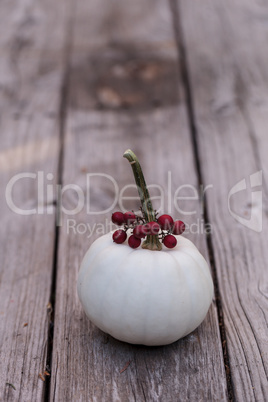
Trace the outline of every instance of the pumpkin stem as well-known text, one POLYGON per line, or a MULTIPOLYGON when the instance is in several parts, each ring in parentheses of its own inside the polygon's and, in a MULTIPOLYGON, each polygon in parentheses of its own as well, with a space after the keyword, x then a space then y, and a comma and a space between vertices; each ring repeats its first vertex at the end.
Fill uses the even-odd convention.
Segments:
MULTIPOLYGON (((138 191, 141 202, 141 204, 145 219, 148 222, 152 221, 156 221, 155 213, 153 209, 152 204, 149 193, 140 164, 137 157, 134 152, 129 149, 125 151, 123 156, 130 162, 133 172, 138 191)), ((146 249, 155 250, 162 250, 162 245, 158 238, 158 235, 148 235, 146 239, 142 244, 142 248, 146 249)))

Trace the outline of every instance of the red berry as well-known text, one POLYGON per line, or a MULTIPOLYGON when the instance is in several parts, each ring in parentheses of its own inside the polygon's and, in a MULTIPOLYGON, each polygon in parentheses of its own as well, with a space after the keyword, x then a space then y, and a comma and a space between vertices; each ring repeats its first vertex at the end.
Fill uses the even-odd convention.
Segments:
POLYGON ((154 221, 150 221, 152 222, 148 222, 145 226, 144 224, 145 227, 146 233, 148 235, 154 235, 158 234, 159 230, 160 232, 160 227, 158 223, 154 221))
POLYGON ((114 232, 112 238, 113 236, 113 241, 118 244, 121 244, 126 240, 127 236, 126 232, 124 230, 120 229, 114 232))
POLYGON ((172 227, 174 223, 173 218, 169 215, 163 214, 165 215, 161 215, 157 220, 157 221, 162 229, 165 230, 170 230, 172 227))
POLYGON ((112 215, 112 221, 114 224, 121 225, 124 223, 125 223, 124 216, 125 215, 121 212, 114 212, 112 215))
POLYGON ((146 237, 147 233, 145 225, 138 225, 134 227, 133 231, 133 235, 137 238, 139 239, 144 238, 146 237))
POLYGON ((128 240, 128 243, 130 247, 134 249, 140 246, 141 242, 141 239, 138 238, 133 235, 131 235, 128 240))
POLYGON ((125 212, 124 215, 124 219, 125 223, 130 224, 134 223, 134 222, 136 219, 136 217, 134 213, 129 211, 127 212, 125 212))
POLYGON ((168 235, 164 237, 163 241, 164 245, 168 248, 174 248, 177 244, 177 239, 172 235, 168 235))
POLYGON ((178 235, 182 234, 185 230, 185 225, 183 221, 178 220, 174 222, 174 225, 172 231, 173 234, 178 235))

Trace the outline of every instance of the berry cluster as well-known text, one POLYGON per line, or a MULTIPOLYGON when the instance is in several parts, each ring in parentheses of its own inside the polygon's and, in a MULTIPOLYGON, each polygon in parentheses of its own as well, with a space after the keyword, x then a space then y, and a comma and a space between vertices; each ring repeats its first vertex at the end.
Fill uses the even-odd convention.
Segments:
POLYGON ((113 234, 113 241, 116 243, 121 244, 127 239, 127 230, 131 229, 132 233, 128 239, 129 246, 134 249, 140 246, 142 239, 149 235, 157 235, 159 238, 167 248, 174 248, 178 242, 174 235, 179 235, 183 233, 185 229, 185 224, 179 220, 174 221, 171 216, 165 214, 158 217, 156 221, 146 222, 144 216, 135 215, 134 212, 129 211, 124 213, 120 212, 114 212, 112 215, 112 222, 120 226, 124 226, 124 228, 116 230, 113 234))

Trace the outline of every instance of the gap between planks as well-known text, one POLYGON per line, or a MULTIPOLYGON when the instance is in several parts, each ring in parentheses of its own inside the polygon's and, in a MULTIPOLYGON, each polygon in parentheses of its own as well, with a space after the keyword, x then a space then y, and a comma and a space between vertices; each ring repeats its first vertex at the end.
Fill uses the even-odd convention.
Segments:
MULTIPOLYGON (((64 150, 65 131, 67 111, 70 75, 70 59, 72 48, 73 20, 75 5, 75 1, 71 1, 70 6, 70 13, 66 31, 65 58, 65 69, 62 82, 59 103, 59 141, 58 168, 58 186, 63 186, 63 181, 64 150)), ((57 192, 56 198, 55 227, 55 238, 54 245, 53 264, 51 284, 50 297, 51 314, 48 328, 46 365, 51 371, 52 364, 54 333, 54 315, 57 279, 58 255, 58 250, 60 235, 60 229, 59 222, 61 210, 61 198, 59 198, 59 192, 57 192)), ((43 393, 43 401, 49 401, 50 397, 51 375, 46 380, 43 393)))

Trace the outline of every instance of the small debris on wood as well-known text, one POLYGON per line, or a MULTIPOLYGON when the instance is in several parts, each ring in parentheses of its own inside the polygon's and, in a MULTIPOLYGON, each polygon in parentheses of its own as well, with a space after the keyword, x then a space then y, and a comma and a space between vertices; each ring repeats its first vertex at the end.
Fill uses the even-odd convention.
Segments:
POLYGON ((16 390, 15 386, 11 383, 7 382, 6 381, 6 385, 9 386, 15 390, 16 390))
POLYGON ((147 64, 143 64, 145 65, 141 66, 139 73, 141 79, 147 81, 155 80, 162 72, 162 67, 156 63, 149 63, 147 64))
POLYGON ((129 366, 131 362, 132 361, 128 361, 124 367, 120 372, 121 375, 129 366))
POLYGON ((39 373, 38 377, 44 382, 45 382, 45 378, 42 373, 39 373))
POLYGON ((45 382, 45 377, 50 376, 50 373, 49 372, 45 370, 43 373, 39 373, 38 377, 44 382, 45 382))
POLYGON ((28 325, 28 323, 24 323, 23 327, 27 327, 28 325))
POLYGON ((123 79, 138 79, 148 81, 157 79, 163 72, 163 67, 158 61, 156 62, 145 61, 139 60, 134 60, 136 61, 131 61, 124 64, 117 64, 112 67, 111 70, 112 73, 115 77, 123 79))
POLYGON ((99 102, 103 105, 107 107, 120 107, 122 104, 122 99, 120 95, 113 89, 108 87, 101 87, 103 88, 99 88, 97 95, 99 102))
POLYGON ((47 313, 50 314, 51 314, 53 310, 51 302, 49 302, 46 307, 47 307, 47 313))

